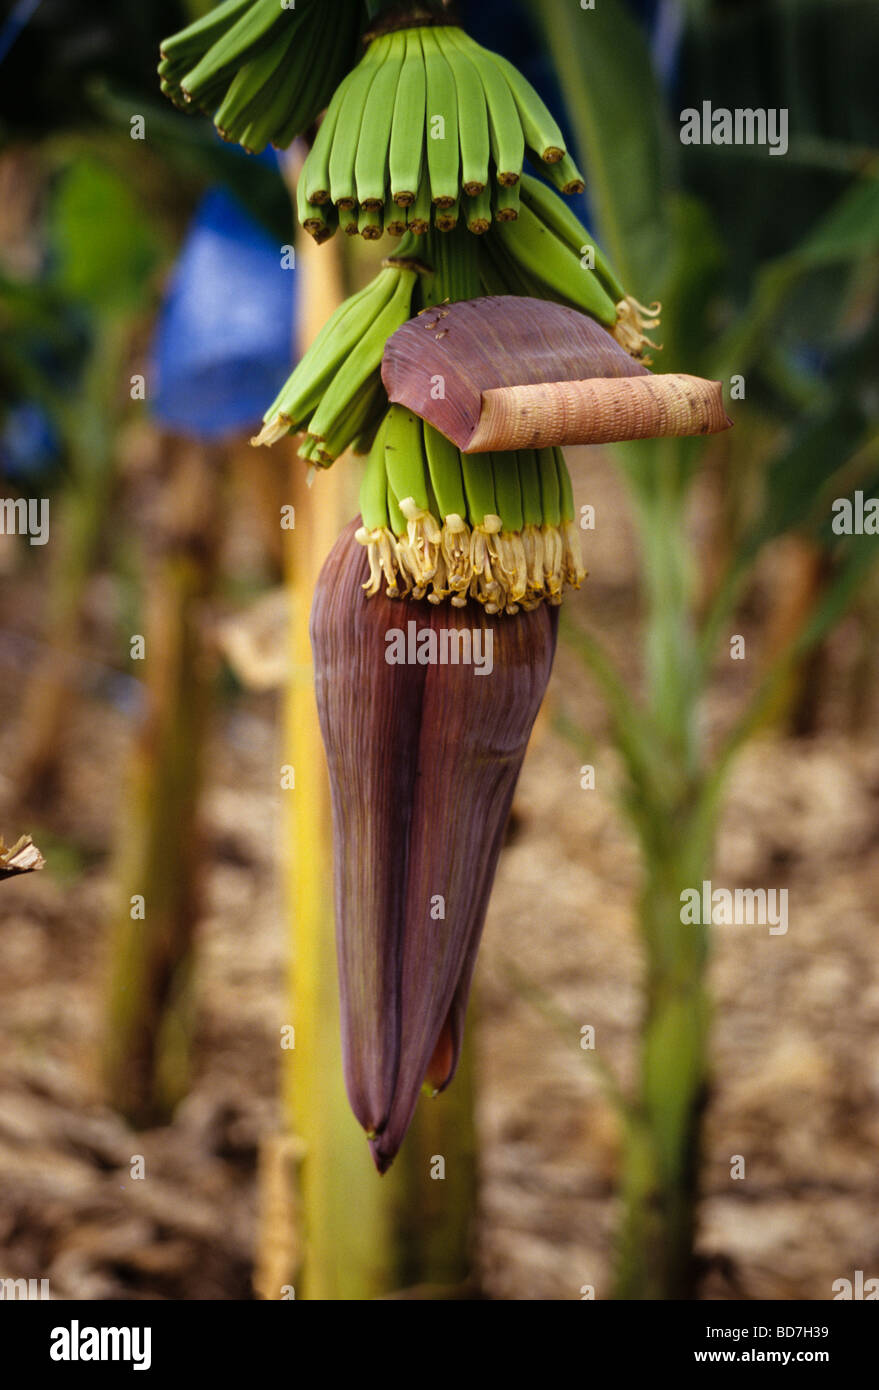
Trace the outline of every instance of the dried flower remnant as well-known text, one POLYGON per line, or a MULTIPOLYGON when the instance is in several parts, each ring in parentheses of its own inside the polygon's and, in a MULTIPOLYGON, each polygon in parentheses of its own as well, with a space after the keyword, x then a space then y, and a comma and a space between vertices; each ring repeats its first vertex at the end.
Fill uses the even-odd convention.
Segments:
POLYGON ((565 584, 577 588, 585 577, 569 476, 561 451, 554 448, 463 454, 448 439, 409 410, 393 404, 381 424, 368 459, 360 497, 362 524, 355 539, 368 550, 369 572, 364 588, 370 598, 383 590, 391 598, 404 596, 463 609, 471 599, 491 615, 533 610, 543 601, 558 605, 565 584))
POLYGON ((19 838, 11 847, 7 847, 0 836, 0 881, 22 874, 43 869, 46 861, 28 834, 19 838))

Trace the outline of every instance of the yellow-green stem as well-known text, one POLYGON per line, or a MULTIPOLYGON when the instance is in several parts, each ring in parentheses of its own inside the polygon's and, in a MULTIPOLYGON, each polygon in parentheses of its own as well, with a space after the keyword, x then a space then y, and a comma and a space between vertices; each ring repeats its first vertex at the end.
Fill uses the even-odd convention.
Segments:
POLYGON ((681 892, 700 886, 709 869, 716 807, 703 779, 697 730, 701 690, 691 623, 690 554, 686 541, 687 474, 674 442, 654 445, 633 477, 645 561, 647 707, 652 736, 662 753, 665 776, 639 787, 639 804, 634 817, 645 865, 638 917, 647 964, 639 1075, 622 1176, 623 1221, 619 1240, 615 1295, 619 1299, 688 1299, 693 1292, 698 1162, 706 1084, 709 1005, 705 985, 707 928, 681 922, 681 892))
POLYGON ((213 501, 218 495, 219 457, 195 445, 179 445, 169 489, 172 500, 167 510, 171 529, 152 565, 144 633, 145 701, 122 812, 110 946, 110 982, 103 1062, 109 1101, 138 1126, 166 1122, 188 1088, 192 1023, 191 988, 193 937, 198 910, 200 854, 198 816, 213 671, 203 641, 204 604, 212 592, 220 522, 213 501))

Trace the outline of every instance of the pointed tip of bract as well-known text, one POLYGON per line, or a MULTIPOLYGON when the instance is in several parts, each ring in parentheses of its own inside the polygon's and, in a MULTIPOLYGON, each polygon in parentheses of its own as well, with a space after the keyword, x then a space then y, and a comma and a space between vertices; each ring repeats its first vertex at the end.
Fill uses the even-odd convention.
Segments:
POLYGON ((369 1148, 375 1166, 378 1173, 383 1176, 390 1168, 396 1156, 396 1150, 390 1154, 381 1149, 381 1138, 369 1139, 369 1148))

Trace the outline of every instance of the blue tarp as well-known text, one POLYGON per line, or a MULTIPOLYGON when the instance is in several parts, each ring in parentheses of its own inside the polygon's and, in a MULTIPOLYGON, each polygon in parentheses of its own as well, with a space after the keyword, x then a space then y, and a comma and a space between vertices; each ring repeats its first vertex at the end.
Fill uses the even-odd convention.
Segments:
POLYGON ((282 250, 230 195, 221 189, 208 192, 198 209, 180 255, 157 323, 152 352, 154 366, 147 393, 154 416, 167 428, 209 439, 254 428, 292 368, 296 270, 282 268, 282 250))

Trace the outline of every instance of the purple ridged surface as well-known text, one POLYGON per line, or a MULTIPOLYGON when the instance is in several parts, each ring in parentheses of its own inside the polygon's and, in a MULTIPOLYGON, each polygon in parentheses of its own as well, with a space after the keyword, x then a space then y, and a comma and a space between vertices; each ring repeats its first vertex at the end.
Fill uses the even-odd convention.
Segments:
POLYGON ((466 450, 479 424, 483 392, 492 388, 594 378, 649 376, 647 369, 629 355, 608 330, 583 313, 561 304, 516 296, 495 296, 436 306, 409 320, 389 337, 383 354, 382 379, 390 400, 408 407, 443 433, 461 449, 466 450), (434 391, 437 379, 443 381, 442 393, 434 391))
POLYGON ((317 702, 331 778, 334 834, 334 877, 345 1077, 352 1108, 369 1135, 375 1164, 384 1172, 402 1143, 444 1023, 451 1031, 450 1080, 458 1060, 471 978, 510 805, 531 730, 549 679, 556 639, 557 610, 543 606, 529 614, 490 616, 475 602, 463 609, 362 594, 368 570, 365 550, 354 540, 356 521, 338 539, 318 579, 311 621, 317 702), (388 665, 386 633, 414 621, 422 629, 492 630, 492 671, 481 676, 473 664, 388 665), (437 916, 437 899, 444 900, 444 917, 437 916))

